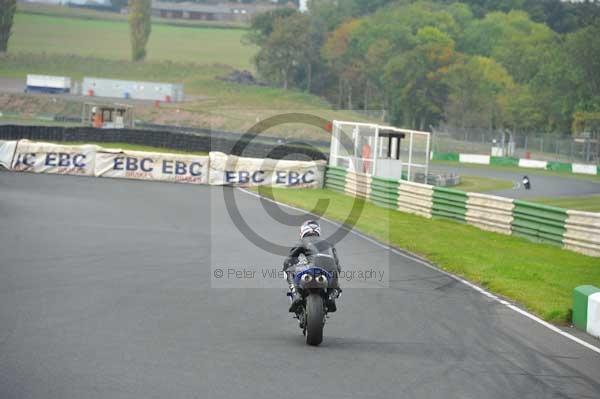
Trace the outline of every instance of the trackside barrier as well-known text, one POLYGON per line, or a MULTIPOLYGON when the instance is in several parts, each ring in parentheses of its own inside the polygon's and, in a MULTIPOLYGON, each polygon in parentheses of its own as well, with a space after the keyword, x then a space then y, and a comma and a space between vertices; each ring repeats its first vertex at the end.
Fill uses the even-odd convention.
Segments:
POLYGON ((399 182, 395 180, 376 177, 372 177, 370 197, 373 202, 378 205, 384 207, 393 208, 397 208, 398 196, 399 182))
POLYGON ((477 154, 442 153, 432 152, 430 158, 431 160, 446 161, 464 163, 471 163, 501 166, 511 166, 525 168, 533 168, 572 173, 579 174, 600 175, 600 165, 571 163, 514 158, 510 157, 500 157, 477 154))
POLYGON ((346 178, 345 193, 355 197, 369 199, 370 195, 371 187, 371 177, 364 174, 361 174, 350 171, 347 171, 346 178))
POLYGON ((543 161, 527 159, 519 159, 519 163, 518 166, 522 168, 529 168, 546 169, 547 167, 548 162, 547 161, 543 161))
POLYGON ((428 218, 432 218, 433 190, 433 186, 405 181, 400 181, 399 188, 397 210, 422 216, 428 218))
POLYGON ((208 179, 210 185, 231 185, 248 187, 264 185, 303 188, 321 188, 323 184, 323 177, 325 166, 323 161, 303 161, 264 159, 243 157, 229 155, 219 152, 210 152, 208 179))
POLYGON ((571 250, 587 254, 591 256, 600 256, 600 213, 596 213, 568 210, 567 213, 568 216, 565 224, 564 243, 565 247, 571 250))
POLYGON ((469 163, 480 164, 489 165, 490 163, 490 157, 489 155, 467 154, 459 154, 459 162, 462 163, 469 163))
POLYGON ((512 231, 514 235, 523 236, 537 242, 544 242, 559 245, 563 245, 563 237, 565 230, 565 222, 567 218, 567 211, 560 208, 526 202, 519 200, 514 200, 512 231))
POLYGON ((208 184, 208 172, 209 156, 169 154, 135 151, 124 151, 103 149, 96 152, 94 176, 101 177, 120 178, 198 184, 208 184))
POLYGON ((513 210, 514 208, 513 199, 506 198, 476 193, 467 193, 468 198, 467 201, 466 222, 484 230, 510 235, 512 231, 511 227, 513 219, 513 210))
POLYGON ((548 161, 546 169, 549 170, 561 172, 566 172, 571 173, 573 172, 572 165, 573 164, 567 163, 558 162, 552 161, 548 161))
POLYGON ((431 160, 448 161, 455 162, 459 162, 459 154, 457 153, 444 153, 432 152, 431 155, 431 160))
POLYGON ((515 166, 515 167, 519 165, 519 160, 518 158, 506 157, 496 157, 492 156, 490 159, 490 165, 507 166, 515 166))
POLYGON ((344 192, 345 188, 346 180, 346 170, 342 168, 332 167, 328 166, 326 171, 325 182, 325 187, 332 190, 340 192, 344 192))
POLYGON ((325 187, 355 197, 364 198, 380 206, 394 208, 399 211, 419 215, 427 218, 441 217, 470 224, 483 230, 509 235, 517 235, 536 242, 544 242, 562 246, 566 249, 592 256, 600 257, 600 213, 574 211, 496 196, 477 193, 467 193, 457 190, 400 180, 395 180, 372 177, 335 167, 328 167, 326 173, 325 187))
POLYGON ((573 325, 581 330, 582 330, 595 337, 600 338, 600 289, 590 285, 583 285, 575 288, 573 292, 573 304, 572 317, 573 325))
POLYGON ((467 194, 461 191, 440 187, 433 187, 433 196, 432 215, 438 217, 442 217, 463 222, 465 221, 466 212, 467 194))
POLYGON ((9 169, 11 165, 12 159, 14 155, 16 146, 16 141, 0 141, 0 166, 5 167, 3 168, 9 169))
POLYGON ((20 140, 0 143, 0 162, 10 170, 26 172, 63 174, 185 183, 242 186, 268 185, 299 188, 322 188, 325 165, 324 161, 300 161, 251 158, 232 156, 217 152, 211 152, 207 155, 189 155, 133 151, 125 151, 118 149, 109 149, 94 145, 63 145, 20 140))
POLYGON ((49 143, 43 143, 33 142, 26 140, 19 140, 16 143, 10 169, 16 171, 39 173, 62 174, 71 175, 94 176, 95 168, 95 156, 100 147, 95 145, 61 145, 49 143))

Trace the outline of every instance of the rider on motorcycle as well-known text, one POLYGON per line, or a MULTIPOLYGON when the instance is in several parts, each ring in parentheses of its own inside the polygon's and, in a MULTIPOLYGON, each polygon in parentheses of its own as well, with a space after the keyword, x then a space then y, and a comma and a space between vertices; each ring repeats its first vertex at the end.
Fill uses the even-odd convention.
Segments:
POLYGON ((320 237, 321 231, 320 227, 317 221, 313 220, 308 220, 301 225, 300 230, 300 242, 290 249, 290 253, 283 263, 283 270, 286 274, 290 290, 290 294, 292 301, 289 311, 295 314, 302 301, 302 297, 297 291, 293 283, 293 276, 295 267, 301 260, 301 254, 305 257, 307 263, 316 267, 320 267, 331 272, 334 276, 329 292, 329 299, 327 302, 328 312, 336 312, 336 306, 335 299, 338 298, 342 291, 338 284, 338 276, 341 269, 335 247, 325 240, 320 237))

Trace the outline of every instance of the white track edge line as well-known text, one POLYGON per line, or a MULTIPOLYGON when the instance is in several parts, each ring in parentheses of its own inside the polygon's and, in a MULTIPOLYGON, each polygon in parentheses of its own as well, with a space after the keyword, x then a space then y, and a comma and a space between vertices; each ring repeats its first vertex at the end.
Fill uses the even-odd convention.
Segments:
MULTIPOLYGON (((449 272, 443 270, 419 258, 382 243, 350 228, 350 232, 382 248, 390 251, 397 255, 401 256, 423 265, 431 269, 441 273, 458 281, 489 298, 526 317, 538 323, 552 331, 561 335, 599 354, 600 354, 600 348, 593 345, 541 319, 537 316, 522 309, 478 286, 449 272)), ((238 188, 239 190, 257 198, 260 198, 268 201, 297 211, 306 212, 306 210, 282 203, 255 193, 244 188, 238 188)), ((324 217, 319 217, 334 225, 344 227, 339 223, 324 217)))

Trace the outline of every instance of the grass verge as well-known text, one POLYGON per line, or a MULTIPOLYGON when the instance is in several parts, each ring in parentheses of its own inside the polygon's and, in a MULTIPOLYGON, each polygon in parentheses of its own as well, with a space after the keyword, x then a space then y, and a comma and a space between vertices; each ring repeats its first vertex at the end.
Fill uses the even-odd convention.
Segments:
POLYGON ((513 187, 513 183, 509 180, 490 178, 475 176, 469 176, 461 175, 460 178, 462 182, 458 185, 451 188, 461 190, 467 192, 483 192, 506 189, 509 189, 513 187))
MULTIPOLYGON (((360 215, 351 218, 349 222, 356 229, 381 241, 425 257, 442 269, 463 277, 491 291, 516 301, 548 321, 563 324, 570 322, 572 289, 578 285, 587 284, 600 285, 600 271, 598 259, 567 251, 555 246, 533 243, 521 238, 483 231, 472 226, 441 219, 430 220, 417 216, 379 207, 366 202, 360 215)), ((345 221, 355 199, 326 189, 311 190, 273 189, 272 197, 278 201, 309 210, 313 209, 319 199, 329 200, 332 204, 325 210, 320 210, 326 218, 338 221, 345 221)), ((258 190, 265 196, 265 190, 258 190)))
POLYGON ((600 212, 600 195, 589 195, 591 196, 571 197, 545 198, 538 198, 533 200, 533 202, 537 202, 545 204, 563 208, 568 209, 578 210, 590 212, 600 212))
POLYGON ((477 169, 489 169, 508 172, 514 172, 521 175, 537 175, 554 176, 565 177, 583 180, 587 180, 600 182, 600 175, 595 175, 575 174, 568 172, 553 171, 540 169, 523 168, 512 166, 488 165, 469 164, 447 161, 431 161, 430 165, 445 165, 455 167, 461 167, 477 169))

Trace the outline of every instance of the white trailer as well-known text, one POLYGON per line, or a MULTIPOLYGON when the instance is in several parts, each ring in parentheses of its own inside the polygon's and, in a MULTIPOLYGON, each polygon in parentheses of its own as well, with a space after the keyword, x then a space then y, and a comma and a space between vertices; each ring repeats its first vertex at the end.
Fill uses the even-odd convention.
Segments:
POLYGON ((59 76, 41 75, 28 74, 25 92, 61 93, 69 93, 71 89, 71 79, 68 77, 59 76))

